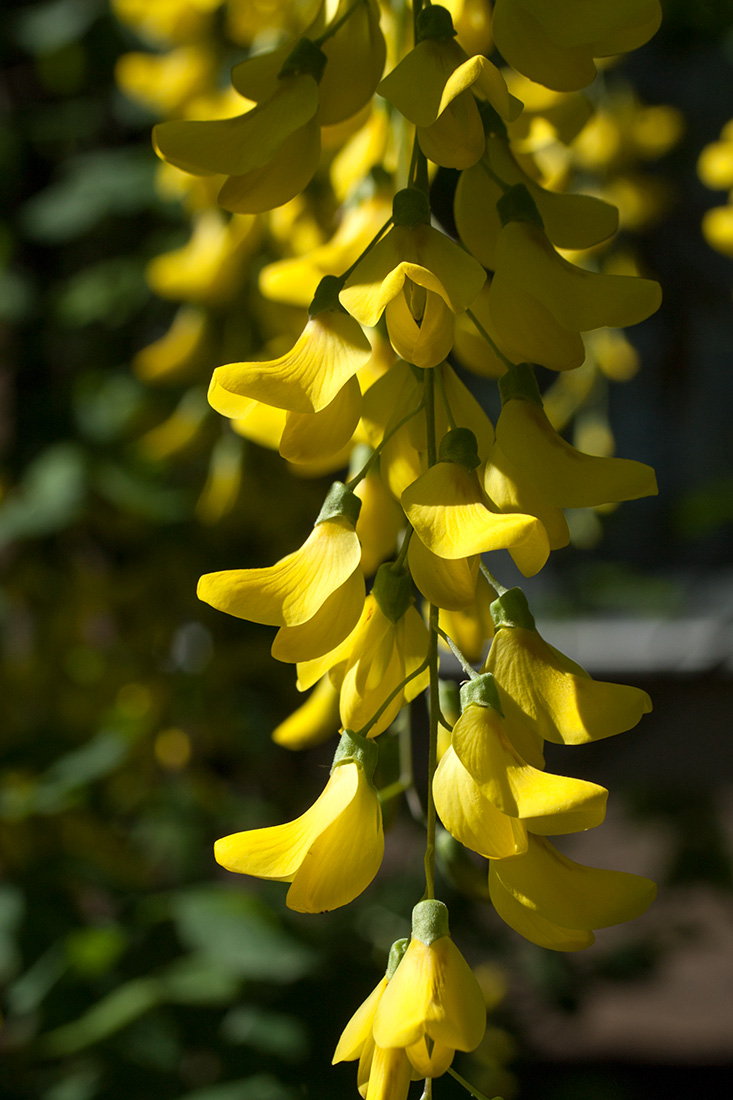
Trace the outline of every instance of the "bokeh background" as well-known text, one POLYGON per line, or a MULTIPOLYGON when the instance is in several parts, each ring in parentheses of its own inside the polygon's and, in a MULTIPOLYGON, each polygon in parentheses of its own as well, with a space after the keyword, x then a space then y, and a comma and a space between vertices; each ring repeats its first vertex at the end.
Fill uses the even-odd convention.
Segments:
MULTIPOLYGON (((158 196, 149 132, 155 116, 120 93, 113 80, 117 57, 141 45, 101 0, 12 4, 3 16, 0 97, 0 357, 2 710, 0 781, 0 979, 3 986, 0 1089, 2 1100, 264 1100, 356 1096, 353 1064, 330 1069, 330 1055, 344 1023, 379 977, 390 941, 406 933, 409 910, 419 894, 420 834, 403 805, 395 808, 384 869, 367 894, 349 909, 315 919, 286 911, 283 887, 227 877, 212 861, 211 841, 227 832, 292 818, 320 792, 332 746, 299 755, 272 744, 270 731, 299 704, 291 672, 269 658, 269 630, 215 613, 195 599, 195 582, 203 571, 272 561, 301 542, 323 497, 323 479, 294 480, 277 455, 229 436, 200 403, 212 362, 202 362, 198 380, 155 386, 130 367, 136 354, 167 329, 176 305, 153 295, 145 278, 148 261, 188 238, 181 204, 158 196), (211 508, 212 457, 242 466, 229 510, 211 508)), ((582 860, 647 873, 660 882, 660 901, 635 925, 602 933, 595 948, 576 957, 557 956, 523 942, 443 875, 443 891, 462 947, 480 974, 491 1012, 488 1036, 477 1054, 456 1064, 490 1096, 629 1100, 717 1088, 733 1052, 733 922, 731 918, 731 678, 733 674, 731 260, 711 250, 699 232, 703 212, 726 201, 699 183, 696 160, 733 113, 733 7, 728 0, 666 0, 663 30, 610 76, 642 103, 675 108, 682 122, 674 142, 639 167, 655 200, 621 240, 662 283, 666 300, 659 314, 628 334, 644 365, 632 379, 608 390, 609 415, 620 453, 651 462, 658 470, 660 497, 574 521, 575 546, 560 552, 528 588, 546 637, 598 675, 636 683, 652 692, 656 710, 633 733, 575 752, 575 773, 611 787, 608 823, 565 849, 582 860)), ((447 1077, 435 1086, 438 1097, 466 1095, 447 1077)))

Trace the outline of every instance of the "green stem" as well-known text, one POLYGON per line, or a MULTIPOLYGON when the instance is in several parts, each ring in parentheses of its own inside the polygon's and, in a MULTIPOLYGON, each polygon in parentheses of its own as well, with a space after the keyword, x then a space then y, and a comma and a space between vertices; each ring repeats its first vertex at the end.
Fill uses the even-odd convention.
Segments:
POLYGON ((455 431, 457 425, 451 410, 446 391, 441 365, 436 370, 436 378, 442 405, 443 405, 450 428, 455 431))
POLYGON ((339 277, 344 283, 352 273, 358 265, 378 243, 392 224, 392 215, 384 224, 375 235, 359 256, 345 272, 339 277))
POLYGON ((467 660, 450 636, 438 626, 436 629, 439 636, 444 640, 460 663, 464 672, 468 675, 470 679, 474 679, 480 676, 467 660))
POLYGON ((368 733, 379 720, 389 706, 400 693, 404 691, 405 686, 429 667, 429 654, 422 663, 403 679, 403 680, 388 696, 364 726, 356 732, 360 735, 365 737, 368 733))
POLYGON ((409 525, 404 536, 402 544, 398 555, 391 567, 393 572, 398 572, 403 568, 405 559, 406 559, 410 541, 413 533, 413 528, 409 525))
POLYGON ((482 574, 487 581, 496 592, 498 597, 504 594, 509 590, 497 580, 481 560, 479 568, 482 574))
POLYGON ((346 488, 353 490, 367 475, 371 467, 377 459, 382 450, 386 444, 406 423, 420 412, 425 407, 422 400, 417 407, 403 417, 382 439, 377 447, 359 472, 346 483, 346 488))
POLYGON ((365 0, 355 0, 355 2, 349 7, 341 18, 335 23, 327 28, 321 36, 313 41, 315 45, 320 46, 326 41, 335 35, 354 12, 365 0))
POLYGON ((471 310, 466 310, 467 315, 481 335, 485 339, 501 362, 508 368, 510 368, 516 365, 501 351, 482 325, 474 315, 471 310))
MULTIPOLYGON (((481 1091, 467 1081, 451 1067, 448 1067, 447 1072, 456 1080, 477 1100, 490 1100, 481 1091)), ((492 1099, 495 1100, 501 1100, 500 1096, 492 1099)))
POLYGON ((435 895, 435 845, 437 816, 433 793, 433 781, 437 765, 437 747, 440 710, 438 671, 438 607, 431 604, 429 614, 430 641, 427 660, 430 673, 429 702, 429 744, 426 811, 427 833, 425 859, 426 899, 433 899, 435 895))

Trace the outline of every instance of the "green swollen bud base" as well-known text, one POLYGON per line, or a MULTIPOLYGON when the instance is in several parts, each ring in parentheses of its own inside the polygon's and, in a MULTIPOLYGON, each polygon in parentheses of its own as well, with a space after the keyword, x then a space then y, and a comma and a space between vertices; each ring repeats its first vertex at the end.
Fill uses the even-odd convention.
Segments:
POLYGON ((417 188, 410 187, 401 190, 396 193, 393 200, 393 224, 400 226, 413 227, 418 224, 430 224, 430 210, 428 197, 425 193, 417 188))
POLYGON ((442 6, 433 4, 422 8, 417 17, 416 28, 416 37, 418 42, 428 39, 450 39, 456 35, 450 12, 442 6))
POLYGON ((339 766, 349 763, 356 762, 361 768, 371 782, 378 759, 378 749, 376 743, 351 730, 344 730, 332 761, 331 774, 339 766))
POLYGON ((344 279, 333 275, 327 275, 322 278, 317 287, 309 307, 309 314, 311 318, 327 310, 346 313, 339 300, 339 293, 343 289, 344 279))
POLYGON ((473 705, 492 708, 503 715, 498 693, 493 675, 489 673, 484 673, 462 685, 460 689, 460 699, 462 712, 466 710, 468 706, 473 705))
POLYGON ((322 78, 328 58, 324 52, 312 40, 302 37, 297 43, 285 61, 278 75, 281 79, 286 77, 305 74, 310 75, 319 83, 322 78))
POLYGON ((403 938, 394 942, 390 949, 386 971, 387 978, 391 980, 396 970, 404 955, 409 943, 408 938, 403 938))
POLYGON ((512 221, 517 221, 529 223, 543 229, 544 225, 534 200, 525 184, 521 183, 514 185, 507 190, 497 202, 496 207, 503 227, 512 221))
POLYGON ((535 630, 535 621, 531 612, 524 592, 518 587, 514 587, 506 592, 490 605, 490 610, 496 631, 505 627, 535 630))
POLYGON ((520 363, 509 368, 499 380, 499 387, 502 405, 512 399, 521 399, 533 402, 541 407, 543 405, 539 388, 532 365, 528 363, 520 363))
POLYGON ((442 902, 435 899, 430 899, 419 902, 412 910, 412 938, 418 940, 427 946, 439 939, 449 935, 449 916, 447 906, 442 902))
POLYGON ((390 562, 380 566, 376 574, 372 590, 373 595, 381 611, 395 625, 402 617, 412 602, 412 584, 410 574, 404 569, 395 570, 390 562))
POLYGON ((361 507, 361 500, 341 482, 334 482, 331 486, 316 520, 314 527, 328 520, 344 517, 355 527, 361 507))
POLYGON ((476 436, 469 428, 460 427, 448 431, 442 439, 439 448, 439 461, 450 461, 461 465, 470 470, 476 469, 481 462, 478 453, 476 436))

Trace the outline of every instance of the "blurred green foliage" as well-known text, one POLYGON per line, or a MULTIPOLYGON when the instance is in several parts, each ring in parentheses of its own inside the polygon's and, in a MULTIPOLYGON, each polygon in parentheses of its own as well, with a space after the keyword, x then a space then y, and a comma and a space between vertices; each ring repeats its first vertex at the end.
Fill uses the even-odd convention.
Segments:
MULTIPOLYGON (((204 571, 271 561, 300 541, 321 501, 322 482, 292 482, 271 454, 250 448, 237 509, 213 530, 194 522, 194 510, 218 428, 207 420, 201 440, 173 461, 145 459, 136 441, 174 408, 179 394, 145 388, 128 370, 133 353, 168 325, 173 307, 151 299, 143 274, 145 263, 180 231, 181 214, 154 193, 148 117, 114 90, 113 62, 134 41, 110 16, 105 0, 53 0, 16 6, 4 15, 3 84, 0 106, 0 372, 3 505, 0 514, 3 733, 0 790, 0 978, 3 985, 2 1100, 287 1100, 354 1095, 353 1066, 329 1068, 330 1052, 347 1018, 376 980, 391 940, 406 933, 406 914, 421 890, 402 855, 420 841, 400 818, 391 845, 394 876, 384 875, 356 911, 317 920, 288 913, 279 885, 231 882, 212 863, 211 841, 231 831, 293 817, 319 792, 330 747, 301 761, 272 746, 269 732, 299 701, 288 676, 285 688, 262 628, 219 615, 195 601, 195 580, 204 571), (273 511, 274 494, 288 504, 273 511)), ((510 933, 491 926, 455 897, 467 953, 499 963, 510 956, 548 1000, 576 1012, 597 974, 621 978, 654 968, 655 947, 640 941, 583 966, 513 943, 510 933)), ((502 1014, 472 1069, 487 1093, 513 1088, 505 1067, 513 1053, 502 1014)), ((727 6, 673 4, 668 38, 676 49, 692 29, 705 43, 721 35, 727 6)), ((730 517, 730 484, 718 481, 680 507, 678 522, 693 534, 730 517)), ((692 814, 678 823, 679 862, 690 874, 692 814)), ((716 881, 729 883, 730 869, 722 859, 713 859, 716 881)), ((446 1079, 440 1095, 460 1095, 446 1079)))

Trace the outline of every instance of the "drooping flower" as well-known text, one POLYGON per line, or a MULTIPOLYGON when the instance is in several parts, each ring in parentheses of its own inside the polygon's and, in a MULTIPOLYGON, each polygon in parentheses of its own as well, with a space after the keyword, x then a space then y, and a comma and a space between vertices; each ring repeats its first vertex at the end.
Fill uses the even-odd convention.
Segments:
POLYGON ((592 272, 569 263, 556 252, 540 225, 530 219, 539 217, 525 186, 518 184, 505 194, 499 204, 504 224, 497 242, 494 256, 496 269, 489 293, 489 309, 500 347, 512 361, 539 363, 557 371, 578 367, 584 360, 582 332, 605 326, 624 327, 644 320, 657 310, 661 302, 661 290, 657 282, 637 277, 592 272), (514 203, 523 207, 527 209, 511 209, 514 203))
POLYGON ((596 74, 594 59, 631 51, 650 39, 659 27, 662 13, 659 0, 616 0, 612 3, 587 3, 582 0, 495 0, 492 30, 497 47, 508 64, 532 80, 559 91, 575 90, 591 84, 596 74))
POLYGON ((526 938, 541 946, 560 951, 575 951, 591 946, 595 939, 593 930, 634 919, 646 910, 656 895, 656 885, 645 877, 618 871, 599 869, 576 863, 561 853, 545 838, 530 836, 527 852, 513 859, 491 861, 489 872, 489 887, 492 903, 503 920, 526 938))
MULTIPOLYGON (((425 663, 429 644, 429 636, 426 626, 412 603, 410 577, 405 571, 394 571, 392 564, 385 564, 378 569, 370 599, 372 603, 371 613, 365 615, 351 637, 340 691, 340 710, 342 722, 350 728, 359 729, 372 720, 377 712, 403 681, 425 663)), ((417 697, 427 686, 430 672, 426 668, 399 691, 369 731, 369 736, 374 737, 388 727, 404 704, 417 697)))
POLYGON ((503 859, 521 854, 527 847, 527 828, 519 818, 502 813, 482 792, 479 786, 462 763, 451 745, 442 756, 434 776, 433 791, 437 813, 446 830, 464 846, 488 859, 503 859))
POLYGON ((372 780, 377 754, 376 745, 346 730, 337 748, 328 782, 322 794, 304 814, 287 824, 233 834, 215 842, 215 859, 227 870, 291 884, 286 900, 287 906, 299 912, 324 912, 343 906, 359 895, 372 881, 382 861, 384 846, 381 806, 372 780))
MULTIPOLYGON (((657 487, 654 469, 638 461, 583 453, 564 441, 545 416, 532 369, 525 364, 514 368, 501 379, 502 411, 497 426, 497 439, 502 452, 517 471, 521 479, 548 505, 555 508, 580 508, 633 499, 656 494, 657 487)), ((486 476, 490 481, 491 475, 487 468, 486 476)))
POLYGON ((300 413, 315 413, 325 409, 361 367, 365 366, 372 354, 371 346, 358 323, 343 310, 338 301, 339 279, 327 275, 321 282, 310 307, 309 318, 301 335, 291 350, 278 358, 271 361, 232 363, 214 370, 208 400, 217 411, 234 419, 246 404, 240 398, 252 398, 273 406, 300 413))
POLYGON ((465 558, 491 550, 508 549, 524 575, 532 575, 542 568, 549 554, 549 544, 544 527, 535 516, 491 511, 489 502, 482 490, 475 471, 478 461, 475 438, 470 430, 461 428, 450 431, 441 443, 440 460, 403 491, 401 504, 417 535, 434 555, 446 558, 465 558), (472 446, 466 448, 466 457, 462 458, 461 440, 472 441, 472 446))
POLYGON ((204 575, 200 580, 197 592, 200 598, 220 610, 251 621, 286 628, 310 627, 323 653, 336 645, 347 635, 359 618, 364 598, 363 575, 359 567, 360 553, 359 541, 354 529, 359 507, 358 498, 337 481, 329 493, 311 534, 301 548, 270 567, 222 571, 204 575), (326 613, 318 614, 328 602, 326 613))
MULTIPOLYGON (((504 724, 497 689, 490 674, 484 674, 464 685, 461 691, 462 713, 453 729, 452 746, 458 758, 475 782, 483 796, 502 813, 521 820, 530 831, 543 835, 554 835, 585 830, 599 825, 604 819, 608 791, 597 784, 549 773, 526 762, 510 735, 518 729, 504 724)), ((534 754, 531 735, 522 741, 534 754)))
POLYGON ((491 607, 496 631, 485 669, 493 674, 498 688, 502 710, 507 717, 529 727, 539 739, 564 744, 580 744, 609 737, 632 728, 651 707, 651 701, 647 693, 636 687, 593 680, 585 670, 548 644, 537 632, 526 599, 520 589, 514 588, 500 596, 491 607))
POLYGON ((484 129, 475 94, 480 94, 503 119, 512 120, 521 112, 522 103, 509 93, 501 72, 481 54, 469 57, 454 40, 455 33, 449 11, 439 5, 431 5, 420 12, 417 23, 417 45, 380 83, 378 91, 417 127, 417 137, 423 153, 431 160, 444 167, 465 168, 476 163, 484 149, 484 129))
POLYGON ((479 1045, 485 1032, 486 1014, 482 993, 474 975, 450 937, 447 907, 441 902, 427 899, 414 907, 412 918, 412 937, 403 958, 379 1001, 373 1024, 373 1035, 377 1047, 404 1050, 416 1071, 423 1077, 435 1077, 445 1072, 451 1063, 456 1050, 471 1051, 479 1045))
POLYGON ((514 158, 506 141, 494 135, 487 135, 484 155, 478 163, 461 173, 456 190, 454 208, 457 228, 461 239, 472 254, 485 266, 493 270, 495 266, 495 252, 502 225, 496 205, 503 193, 494 176, 510 185, 525 184, 541 216, 548 239, 558 248, 571 249, 588 248, 612 236, 618 228, 618 212, 615 206, 593 196, 550 190, 541 186, 526 173, 514 158))
POLYGON ((324 676, 301 706, 276 727, 272 734, 273 741, 282 746, 294 750, 299 750, 315 746, 328 739, 339 727, 338 695, 328 677, 324 676))
POLYGON ((448 237, 431 226, 427 197, 414 187, 397 192, 393 204, 393 226, 357 265, 346 281, 339 298, 347 311, 361 323, 370 327, 375 326, 387 305, 399 295, 408 280, 427 291, 436 293, 455 314, 469 308, 487 278, 479 264, 448 237))
POLYGON ((374 1018, 383 994, 406 950, 408 941, 404 939, 395 942, 390 950, 386 973, 371 993, 350 1019, 340 1038, 331 1063, 358 1060, 357 1085, 361 1095, 369 1100, 406 1100, 410 1082, 416 1075, 406 1053, 400 1048, 384 1049, 376 1046, 373 1034, 374 1018))

